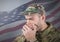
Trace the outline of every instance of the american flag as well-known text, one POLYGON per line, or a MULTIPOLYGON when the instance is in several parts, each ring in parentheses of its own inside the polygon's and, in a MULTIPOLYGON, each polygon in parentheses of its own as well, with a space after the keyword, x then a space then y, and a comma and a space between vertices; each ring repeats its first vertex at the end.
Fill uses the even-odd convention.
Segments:
MULTIPOLYGON (((28 2, 27 2, 24 4, 23 4, 9 12, 10 13, 2 12, 4 13, 0 13, 0 42, 12 42, 14 38, 22 33, 21 30, 22 27, 26 21, 24 16, 20 15, 22 11, 24 11, 27 7, 29 4, 34 3, 38 3, 42 4, 45 8, 46 12, 46 21, 48 21, 52 23, 55 27, 59 29, 60 27, 60 0, 32 0, 28 2)), ((29 0, 27 0, 27 1, 28 1, 29 0)))

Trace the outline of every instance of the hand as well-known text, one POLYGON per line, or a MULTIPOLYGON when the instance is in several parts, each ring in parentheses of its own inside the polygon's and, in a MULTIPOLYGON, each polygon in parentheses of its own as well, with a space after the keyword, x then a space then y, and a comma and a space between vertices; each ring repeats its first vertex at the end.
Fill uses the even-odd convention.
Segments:
POLYGON ((37 38, 35 38, 36 33, 36 29, 37 27, 33 24, 31 25, 24 25, 22 30, 23 32, 23 34, 28 41, 33 41, 37 38), (32 30, 32 28, 33 28, 33 29, 32 30))

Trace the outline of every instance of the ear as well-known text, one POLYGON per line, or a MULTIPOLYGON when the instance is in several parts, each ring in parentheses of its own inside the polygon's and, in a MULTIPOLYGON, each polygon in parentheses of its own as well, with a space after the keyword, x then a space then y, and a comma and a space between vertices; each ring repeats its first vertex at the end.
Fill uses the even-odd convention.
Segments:
POLYGON ((46 18, 45 14, 44 13, 43 15, 42 13, 41 18, 44 22, 46 18))

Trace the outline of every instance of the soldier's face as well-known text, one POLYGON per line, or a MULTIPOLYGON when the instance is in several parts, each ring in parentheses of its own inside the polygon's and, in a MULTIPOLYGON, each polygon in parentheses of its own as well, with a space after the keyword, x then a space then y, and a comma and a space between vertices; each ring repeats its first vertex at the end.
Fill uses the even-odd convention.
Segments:
POLYGON ((27 21, 26 23, 29 25, 32 25, 33 24, 39 27, 40 27, 44 20, 40 17, 42 17, 41 14, 35 13, 36 14, 26 15, 25 16, 25 17, 27 21))

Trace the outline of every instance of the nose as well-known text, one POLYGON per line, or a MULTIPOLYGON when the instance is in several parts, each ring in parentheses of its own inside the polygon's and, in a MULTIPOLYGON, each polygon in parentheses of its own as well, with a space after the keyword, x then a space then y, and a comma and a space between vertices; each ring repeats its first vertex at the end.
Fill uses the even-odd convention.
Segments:
POLYGON ((33 23, 31 19, 30 18, 26 20, 27 25, 28 24, 32 24, 33 23))
POLYGON ((27 15, 26 17, 25 15, 26 21, 28 23, 32 21, 32 17, 30 15, 27 15))

